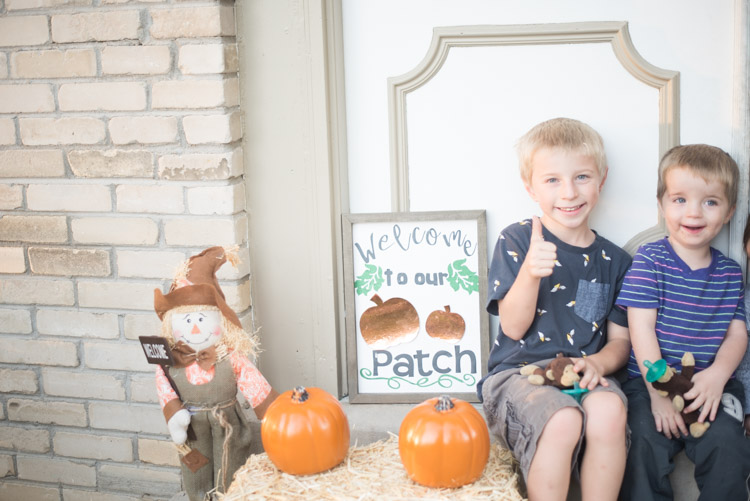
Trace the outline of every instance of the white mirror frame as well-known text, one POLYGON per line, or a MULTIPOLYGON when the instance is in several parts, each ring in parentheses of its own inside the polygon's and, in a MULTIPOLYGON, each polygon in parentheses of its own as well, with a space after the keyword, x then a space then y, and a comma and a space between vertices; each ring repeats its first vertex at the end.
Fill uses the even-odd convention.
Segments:
MULTIPOLYGON (((424 59, 413 69, 406 74, 388 79, 391 180, 391 207, 393 212, 405 212, 410 210, 406 96, 426 83, 438 73, 445 62, 452 47, 594 43, 610 43, 616 58, 628 72, 645 84, 659 90, 659 156, 679 143, 679 72, 659 68, 645 61, 634 48, 629 34, 627 22, 581 22, 552 24, 438 27, 434 29, 431 44, 424 59)), ((660 217, 655 225, 633 237, 624 247, 628 252, 633 253, 641 243, 655 239, 665 233, 663 222, 660 217)))

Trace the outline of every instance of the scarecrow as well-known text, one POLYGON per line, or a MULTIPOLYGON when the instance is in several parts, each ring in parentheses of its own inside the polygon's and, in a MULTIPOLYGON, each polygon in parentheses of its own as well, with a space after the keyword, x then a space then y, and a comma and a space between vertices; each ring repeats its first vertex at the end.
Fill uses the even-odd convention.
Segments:
POLYGON ((267 408, 278 395, 252 362, 258 351, 258 339, 244 330, 236 314, 227 304, 215 273, 228 259, 234 265, 237 261, 236 255, 220 247, 212 247, 188 260, 177 273, 167 295, 156 289, 154 293, 154 308, 162 323, 161 335, 168 340, 175 363, 165 370, 159 365, 156 370, 157 391, 171 437, 180 452, 184 487, 191 501, 202 501, 214 492, 225 492, 236 470, 242 466, 250 454, 251 431, 237 398, 238 390, 253 408, 258 419, 262 419, 267 408))

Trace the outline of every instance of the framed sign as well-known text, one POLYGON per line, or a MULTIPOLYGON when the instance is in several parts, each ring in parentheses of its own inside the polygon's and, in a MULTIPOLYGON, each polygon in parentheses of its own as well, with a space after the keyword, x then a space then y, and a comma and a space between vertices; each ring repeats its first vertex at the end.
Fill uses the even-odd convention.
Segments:
POLYGON ((343 215, 343 224, 347 357, 349 398, 352 403, 394 402, 416 403, 437 395, 446 394, 473 402, 477 401, 476 384, 485 373, 489 347, 489 330, 488 315, 485 310, 487 273, 486 222, 484 210, 454 212, 422 212, 343 215))

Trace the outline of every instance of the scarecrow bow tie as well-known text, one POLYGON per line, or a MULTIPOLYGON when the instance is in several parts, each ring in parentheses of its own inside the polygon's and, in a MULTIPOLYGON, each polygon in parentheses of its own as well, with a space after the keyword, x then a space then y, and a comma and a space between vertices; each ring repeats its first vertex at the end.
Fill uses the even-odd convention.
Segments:
POLYGON ((172 350, 175 363, 174 367, 179 368, 185 367, 195 362, 206 372, 216 363, 217 358, 215 346, 211 346, 196 353, 195 350, 185 343, 180 340, 172 350))

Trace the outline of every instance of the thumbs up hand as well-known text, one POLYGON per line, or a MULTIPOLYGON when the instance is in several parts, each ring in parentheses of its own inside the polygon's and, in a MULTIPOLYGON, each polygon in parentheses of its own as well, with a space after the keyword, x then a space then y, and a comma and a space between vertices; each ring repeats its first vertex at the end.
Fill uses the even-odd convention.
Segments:
POLYGON ((537 216, 533 216, 532 221, 532 230, 529 249, 525 258, 523 265, 531 276, 535 278, 543 278, 551 275, 555 266, 556 256, 556 245, 550 242, 545 241, 542 232, 542 224, 540 220, 537 216))

